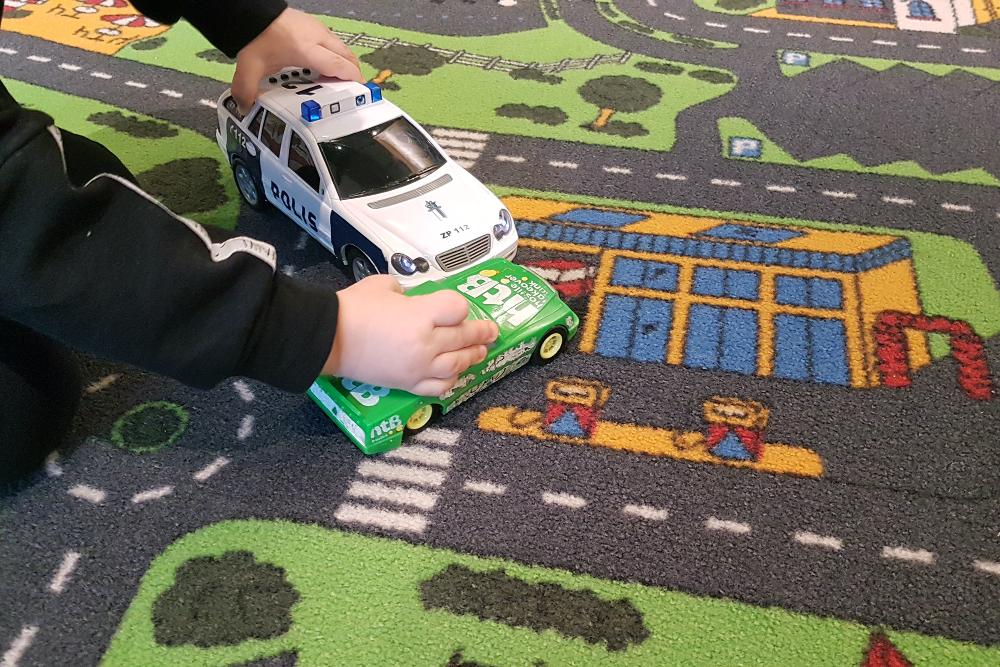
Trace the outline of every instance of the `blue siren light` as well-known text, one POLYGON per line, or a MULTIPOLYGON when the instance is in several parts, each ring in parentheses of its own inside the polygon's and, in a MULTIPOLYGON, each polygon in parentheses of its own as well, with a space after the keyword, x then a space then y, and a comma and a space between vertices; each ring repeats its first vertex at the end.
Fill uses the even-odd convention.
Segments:
POLYGON ((379 85, 373 82, 369 81, 364 84, 371 92, 371 99, 372 103, 374 103, 382 100, 382 91, 379 85))
POLYGON ((318 102, 314 100, 303 101, 301 105, 301 114, 303 119, 308 122, 314 122, 322 119, 322 109, 318 102))

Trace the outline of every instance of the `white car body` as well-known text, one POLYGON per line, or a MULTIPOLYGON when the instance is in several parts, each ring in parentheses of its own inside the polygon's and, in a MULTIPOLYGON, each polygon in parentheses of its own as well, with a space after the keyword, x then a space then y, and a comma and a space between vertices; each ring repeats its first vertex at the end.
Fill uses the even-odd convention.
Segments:
POLYGON ((219 99, 217 141, 233 168, 241 195, 252 205, 261 206, 261 196, 283 212, 346 265, 363 255, 376 272, 393 274, 406 287, 447 276, 473 264, 494 257, 515 258, 518 238, 511 216, 500 200, 464 168, 451 159, 429 133, 394 104, 382 98, 378 86, 310 76, 309 71, 287 70, 263 82, 256 105, 242 118, 228 89, 219 99), (371 194, 361 185, 383 178, 390 179, 371 194), (343 155, 359 156, 336 167, 333 161, 343 155), (398 252, 411 261, 399 260, 402 270, 392 259, 398 252), (397 170, 401 175, 395 183, 390 177, 397 170))

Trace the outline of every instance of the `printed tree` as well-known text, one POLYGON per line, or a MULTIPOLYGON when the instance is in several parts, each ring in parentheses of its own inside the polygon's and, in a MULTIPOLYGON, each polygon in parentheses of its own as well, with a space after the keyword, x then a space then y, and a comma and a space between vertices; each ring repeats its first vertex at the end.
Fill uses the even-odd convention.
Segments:
POLYGON ((379 70, 378 74, 372 81, 381 85, 395 73, 419 75, 426 75, 447 63, 447 59, 443 56, 422 46, 391 44, 361 56, 361 60, 379 70))
POLYGON ((638 112, 650 108, 659 102, 662 97, 662 90, 657 86, 644 79, 622 75, 598 77, 585 83, 578 92, 586 101, 600 108, 599 116, 590 124, 592 129, 599 131, 605 127, 615 112, 638 112))

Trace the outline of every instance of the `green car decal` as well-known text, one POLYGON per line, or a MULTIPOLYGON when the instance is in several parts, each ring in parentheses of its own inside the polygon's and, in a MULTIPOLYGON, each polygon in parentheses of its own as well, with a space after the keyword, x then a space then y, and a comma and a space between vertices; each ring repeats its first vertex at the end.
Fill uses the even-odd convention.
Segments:
POLYGON ((439 397, 423 397, 399 390, 393 390, 344 378, 322 377, 317 379, 307 393, 356 445, 367 454, 376 454, 400 447, 406 427, 417 430, 426 424, 428 405, 443 415, 531 361, 539 347, 555 333, 562 337, 554 356, 576 335, 580 319, 565 305, 547 282, 530 270, 501 258, 495 258, 438 281, 429 281, 408 290, 407 295, 423 295, 446 289, 452 290, 464 296, 470 303, 469 318, 493 320, 497 324, 501 333, 484 360, 463 373, 453 388, 439 397), (420 424, 407 424, 412 418, 420 424))

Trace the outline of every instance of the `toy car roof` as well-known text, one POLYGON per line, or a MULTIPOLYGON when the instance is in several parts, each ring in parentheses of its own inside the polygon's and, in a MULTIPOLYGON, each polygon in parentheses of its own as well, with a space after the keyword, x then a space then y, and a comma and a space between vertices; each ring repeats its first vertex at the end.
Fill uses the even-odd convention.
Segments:
POLYGON ((259 100, 264 106, 279 112, 310 132, 319 141, 334 139, 373 126, 400 116, 402 111, 390 102, 382 99, 381 90, 375 83, 361 84, 357 82, 319 76, 309 70, 286 69, 265 79, 260 86, 259 100))

